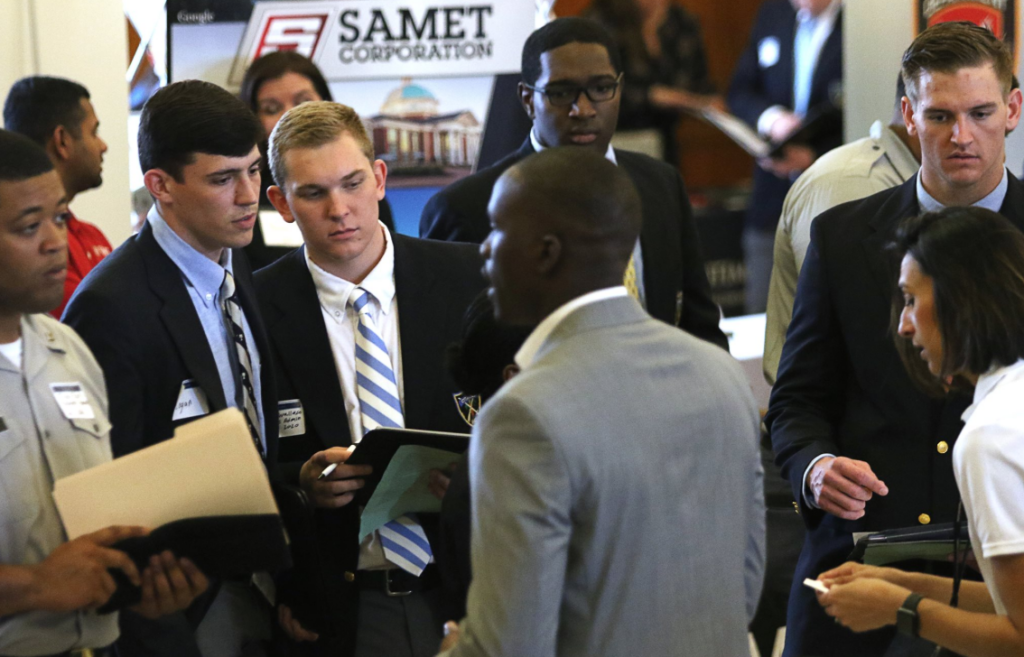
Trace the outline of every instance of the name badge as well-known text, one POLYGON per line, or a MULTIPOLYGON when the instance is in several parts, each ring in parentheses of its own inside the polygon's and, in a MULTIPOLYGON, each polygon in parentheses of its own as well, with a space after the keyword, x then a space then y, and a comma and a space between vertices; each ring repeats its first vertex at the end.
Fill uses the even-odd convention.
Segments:
POLYGON ((283 438, 305 434, 305 427, 303 407, 300 400, 296 399, 294 400, 286 400, 280 401, 278 405, 279 413, 279 437, 283 438))
POLYGON ((778 39, 774 37, 766 37, 759 42, 758 47, 758 57, 761 68, 768 68, 773 66, 778 63, 780 56, 780 44, 778 39))
POLYGON ((66 419, 70 420, 81 419, 95 419, 95 413, 81 384, 77 382, 69 383, 51 383, 50 387, 56 401, 66 419))
POLYGON ((206 394, 194 379, 189 379, 182 382, 178 398, 175 405, 172 421, 178 421, 209 414, 209 406, 206 394))

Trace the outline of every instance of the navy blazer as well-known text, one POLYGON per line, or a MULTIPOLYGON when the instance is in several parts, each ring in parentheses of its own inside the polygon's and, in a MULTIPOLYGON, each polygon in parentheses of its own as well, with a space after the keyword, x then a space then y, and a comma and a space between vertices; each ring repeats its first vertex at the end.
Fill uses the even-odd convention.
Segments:
MULTIPOLYGON (((921 514, 927 514, 932 522, 953 522, 959 497, 952 467, 952 449, 940 454, 936 445, 942 440, 952 447, 962 427, 961 415, 971 401, 965 394, 953 395, 939 401, 927 396, 913 384, 902 363, 892 339, 892 305, 896 290, 899 263, 886 249, 900 220, 919 213, 915 176, 900 186, 826 211, 812 223, 810 247, 800 276, 793 314, 765 421, 782 474, 788 478, 809 532, 795 575, 787 629, 787 655, 880 655, 894 633, 888 630, 855 635, 827 618, 811 591, 799 583, 845 561, 853 546, 851 534, 918 525, 921 514), (873 496, 862 519, 849 522, 803 504, 803 475, 812 460, 825 452, 867 462, 889 489, 888 496, 873 496)), ((1024 185, 1010 174, 1008 191, 1000 212, 1024 231, 1024 185)))
MULTIPOLYGON (((183 381, 193 378, 206 394, 212 414, 228 407, 212 351, 179 269, 157 243, 147 222, 139 234, 119 246, 82 281, 65 310, 63 320, 79 333, 103 369, 110 403, 111 443, 115 458, 170 438, 177 426, 199 418, 176 421, 172 419, 183 381)), ((151 622, 130 612, 122 612, 118 651, 125 657, 140 655, 199 656, 193 633, 204 611, 202 601, 211 601, 217 590, 212 586, 209 594, 193 605, 193 616, 185 620, 180 613, 151 622)), ((248 263, 241 249, 232 251, 233 268, 239 300, 261 358, 261 391, 267 451, 265 462, 273 478, 277 447, 276 392, 268 342, 257 307, 248 263)))
MULTIPOLYGON (((470 430, 459 413, 453 394, 459 392, 448 374, 444 362, 447 345, 460 340, 463 316, 470 303, 484 288, 479 250, 473 246, 422 240, 393 233, 395 261, 394 271, 402 357, 405 423, 408 428, 466 433, 470 430)), ((290 483, 297 483, 300 468, 315 452, 331 447, 352 445, 342 392, 316 289, 305 261, 304 248, 299 248, 254 276, 261 310, 269 333, 278 380, 278 394, 281 401, 300 399, 305 413, 305 434, 281 439, 281 476, 290 483)), ((312 610, 327 626, 321 628, 317 654, 350 655, 354 649, 358 607, 358 589, 344 574, 357 569, 359 516, 354 504, 335 510, 317 510, 316 529, 320 555, 318 580, 328 594, 314 594, 322 608, 312 610)), ((433 546, 437 516, 420 516, 433 546)), ((311 597, 301 589, 297 595, 311 597)))
MULTIPOLYGON (((764 111, 773 106, 793 107, 794 63, 794 43, 797 14, 789 0, 765 0, 757 14, 748 43, 737 64, 728 92, 728 105, 734 114, 756 129, 758 119, 764 111), (778 44, 778 59, 769 66, 762 66, 758 53, 763 44, 772 40, 778 44)), ((823 46, 813 75, 808 108, 816 108, 836 105, 836 97, 841 93, 842 77, 842 9, 833 29, 823 46)), ((785 196, 792 183, 756 166, 754 176, 754 187, 747 214, 747 225, 762 230, 774 230, 780 216, 785 196)), ((844 143, 842 129, 817 137, 809 145, 818 156, 844 143)))
MULTIPOLYGON (((647 311, 653 317, 683 329, 698 337, 728 349, 728 341, 718 326, 720 315, 718 306, 712 300, 699 240, 689 200, 678 172, 671 166, 642 154, 615 149, 616 161, 629 175, 637 189, 643 205, 643 219, 640 240, 643 257, 643 277, 647 311)), ((458 242, 482 243, 490 231, 487 206, 497 179, 517 162, 535 153, 528 137, 520 149, 489 168, 455 182, 437 193, 429 200, 422 214, 419 229, 421 237, 458 242)))

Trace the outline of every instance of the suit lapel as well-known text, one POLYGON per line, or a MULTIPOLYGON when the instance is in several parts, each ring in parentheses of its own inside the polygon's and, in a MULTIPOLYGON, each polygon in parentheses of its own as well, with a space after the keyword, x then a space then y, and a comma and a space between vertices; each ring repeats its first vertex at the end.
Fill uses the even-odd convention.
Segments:
POLYGON ((1024 233, 1024 186, 1012 173, 1008 173, 1008 186, 1006 196, 1000 210, 1000 214, 1008 219, 1020 230, 1024 233))
POLYGON ((163 302, 160 317, 177 348, 191 377, 196 380, 206 394, 212 411, 224 410, 227 406, 218 370, 206 335, 178 268, 158 244, 153 236, 151 227, 147 222, 138 237, 140 248, 144 254, 144 263, 150 288, 163 302))
POLYGON ((824 84, 833 77, 833 72, 837 69, 841 70, 841 63, 832 64, 833 61, 841 62, 842 52, 842 26, 843 14, 841 9, 837 16, 832 31, 823 45, 812 77, 811 94, 813 107, 817 98, 817 103, 831 101, 832 89, 823 88, 824 84))
POLYGON ((341 388, 316 289, 305 261, 304 247, 290 254, 278 274, 271 301, 278 314, 267 319, 267 329, 281 355, 281 360, 296 397, 303 401, 304 415, 326 447, 351 445, 352 441, 341 388))
POLYGON ((779 34, 779 49, 780 53, 778 79, 787 85, 786 97, 788 101, 785 106, 793 108, 794 100, 793 94, 795 67, 795 50, 794 43, 796 31, 796 11, 786 11, 787 18, 781 24, 779 34))
POLYGON ((410 248, 409 238, 393 234, 395 254, 394 274, 399 313, 399 331, 402 359, 404 394, 404 419, 407 427, 430 427, 431 407, 431 392, 436 384, 430 363, 434 359, 424 356, 440 353, 446 346, 443 342, 444 319, 447 315, 441 304, 447 304, 446 295, 432 292, 438 281, 431 271, 418 263, 415 249, 410 248))
POLYGON ((917 174, 901 185, 896 193, 888 198, 877 211, 869 223, 869 234, 862 242, 868 267, 875 281, 887 299, 892 295, 894 282, 892 262, 887 251, 888 243, 894 238, 893 231, 900 220, 920 213, 916 193, 917 174))

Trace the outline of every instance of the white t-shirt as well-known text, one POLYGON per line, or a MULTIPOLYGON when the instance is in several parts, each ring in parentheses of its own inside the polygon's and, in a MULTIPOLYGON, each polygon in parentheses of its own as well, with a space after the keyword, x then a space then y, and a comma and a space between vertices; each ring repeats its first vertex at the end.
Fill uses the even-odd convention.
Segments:
POLYGON ((1024 403, 1024 359, 1012 365, 996 369, 980 377, 975 390, 974 403, 962 416, 966 423, 955 445, 953 455, 955 474, 969 524, 971 541, 979 566, 998 614, 1007 614, 993 578, 991 560, 995 557, 1024 553, 1024 403))
POLYGON ((21 370, 22 364, 22 357, 23 341, 21 337, 15 341, 11 343, 0 344, 0 353, 17 368, 21 370))

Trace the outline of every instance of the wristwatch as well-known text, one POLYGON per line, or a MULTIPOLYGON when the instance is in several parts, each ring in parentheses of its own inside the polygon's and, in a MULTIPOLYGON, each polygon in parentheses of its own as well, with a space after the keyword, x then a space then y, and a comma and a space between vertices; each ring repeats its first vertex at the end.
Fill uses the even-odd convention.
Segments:
POLYGON ((917 609, 919 604, 924 597, 916 593, 911 593, 902 604, 897 613, 897 619, 896 626, 899 633, 915 638, 919 638, 920 620, 917 609))

